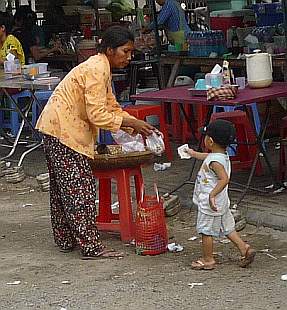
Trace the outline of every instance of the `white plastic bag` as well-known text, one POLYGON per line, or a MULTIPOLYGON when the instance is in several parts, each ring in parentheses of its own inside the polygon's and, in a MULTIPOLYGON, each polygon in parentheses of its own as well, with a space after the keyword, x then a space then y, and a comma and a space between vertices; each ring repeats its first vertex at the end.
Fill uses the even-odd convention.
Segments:
POLYGON ((138 134, 134 136, 131 135, 122 130, 118 130, 116 133, 112 133, 112 136, 113 138, 117 144, 122 145, 123 151, 128 153, 131 152, 140 152, 145 151, 145 147, 143 139, 141 135, 139 134, 138 134))
POLYGON ((163 135, 162 133, 158 131, 154 131, 151 135, 146 138, 146 145, 149 150, 156 155, 160 156, 165 150, 165 147, 163 139, 163 135))

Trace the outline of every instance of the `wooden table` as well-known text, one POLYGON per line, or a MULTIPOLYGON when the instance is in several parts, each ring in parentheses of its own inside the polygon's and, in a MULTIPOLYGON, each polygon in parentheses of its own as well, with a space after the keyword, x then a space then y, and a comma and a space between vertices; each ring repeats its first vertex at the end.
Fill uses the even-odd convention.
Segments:
MULTIPOLYGON (((168 54, 163 54, 160 58, 161 75, 164 76, 164 67, 168 66, 172 66, 171 72, 167 83, 165 83, 166 87, 170 87, 174 86, 174 83, 179 71, 179 67, 183 65, 207 67, 209 72, 216 64, 223 64, 223 57, 212 58, 202 57, 179 56, 168 54)), ((285 81, 287 81, 287 69, 285 57, 283 56, 272 57, 273 63, 273 68, 278 69, 283 76, 285 81)), ((245 72, 246 63, 244 59, 238 59, 232 58, 228 60, 231 68, 236 68, 243 69, 245 72)))
MULTIPOLYGON (((188 90, 189 86, 175 87, 169 88, 157 91, 147 92, 132 96, 134 100, 153 101, 158 101, 163 104, 168 102, 174 104, 179 104, 180 108, 184 115, 186 120, 190 123, 191 119, 185 114, 184 104, 199 105, 204 105, 209 107, 204 126, 208 124, 215 105, 226 106, 244 106, 256 102, 257 104, 266 103, 265 117, 259 133, 254 130, 254 134, 256 135, 256 142, 258 146, 258 150, 253 162, 252 165, 246 186, 244 184, 245 189, 237 204, 241 202, 250 186, 253 177, 260 152, 262 153, 266 162, 269 174, 273 185, 278 187, 282 187, 282 183, 278 183, 265 148, 264 147, 264 138, 267 126, 270 119, 271 109, 271 99, 282 97, 287 97, 287 82, 274 82, 271 87, 259 89, 252 89, 248 88, 239 91, 238 95, 235 99, 223 101, 216 100, 208 101, 206 97, 192 96, 188 90)), ((184 185, 190 184, 195 164, 195 160, 191 171, 189 179, 172 191, 172 192, 176 191, 184 185)), ((201 149, 202 138, 197 148, 201 149)))
POLYGON ((44 57, 46 58, 41 59, 41 62, 47 62, 51 68, 59 68, 64 70, 68 72, 74 67, 78 64, 78 58, 77 54, 73 53, 68 53, 70 54, 55 54, 44 57))

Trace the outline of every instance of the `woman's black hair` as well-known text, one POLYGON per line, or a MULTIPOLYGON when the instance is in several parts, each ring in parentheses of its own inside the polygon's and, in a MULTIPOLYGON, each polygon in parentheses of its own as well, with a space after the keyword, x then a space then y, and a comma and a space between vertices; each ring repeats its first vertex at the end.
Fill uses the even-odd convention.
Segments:
POLYGON ((116 48, 121 46, 124 45, 130 41, 134 42, 134 36, 131 31, 124 27, 118 26, 112 26, 105 31, 102 37, 102 38, 101 42, 96 50, 100 53, 104 53, 106 52, 108 48, 116 49, 116 48))
POLYGON ((4 12, 0 11, 0 26, 5 26, 5 29, 7 34, 10 33, 12 26, 12 19, 10 15, 6 12, 4 12))

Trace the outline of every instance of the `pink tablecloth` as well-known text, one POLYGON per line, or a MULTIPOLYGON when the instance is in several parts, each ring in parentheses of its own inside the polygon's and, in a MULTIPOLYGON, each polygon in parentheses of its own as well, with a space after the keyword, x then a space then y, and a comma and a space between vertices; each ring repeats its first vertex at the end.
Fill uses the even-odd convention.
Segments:
POLYGON ((279 97, 287 97, 287 82, 274 82, 269 88, 255 89, 245 88, 244 90, 240 90, 236 99, 224 101, 207 101, 206 97, 192 96, 188 90, 190 86, 173 87, 157 91, 146 92, 136 95, 132 96, 132 100, 158 101, 165 102, 175 102, 195 104, 222 105, 240 105, 249 104, 254 102, 258 103, 265 102, 271 99, 275 99, 279 97))

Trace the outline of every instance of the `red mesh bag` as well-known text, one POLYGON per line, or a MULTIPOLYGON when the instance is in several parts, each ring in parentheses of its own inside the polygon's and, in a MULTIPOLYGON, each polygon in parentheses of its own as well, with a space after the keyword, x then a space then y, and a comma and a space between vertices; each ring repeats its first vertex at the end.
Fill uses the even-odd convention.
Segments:
POLYGON ((135 237, 136 249, 136 253, 142 255, 157 255, 166 252, 168 243, 167 232, 165 217, 163 206, 163 200, 159 198, 158 192, 156 188, 156 196, 147 196, 143 197, 139 203, 136 218, 136 230, 135 237))

